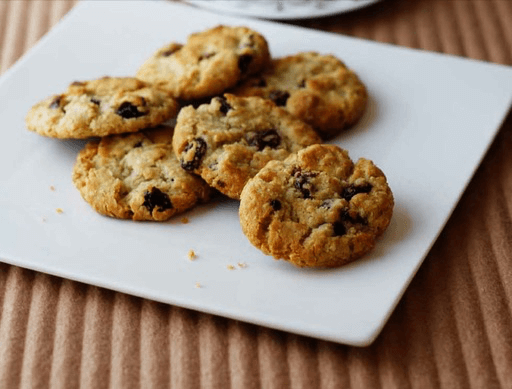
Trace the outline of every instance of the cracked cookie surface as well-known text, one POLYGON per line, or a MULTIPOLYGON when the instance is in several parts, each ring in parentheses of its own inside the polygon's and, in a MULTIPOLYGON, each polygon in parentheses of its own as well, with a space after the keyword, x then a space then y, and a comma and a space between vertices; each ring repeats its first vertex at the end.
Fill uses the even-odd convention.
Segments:
POLYGON ((221 93, 249 75, 255 74, 268 64, 270 57, 268 45, 264 37, 255 31, 245 27, 218 26, 202 32, 194 33, 189 36, 185 45, 177 43, 171 43, 157 50, 138 70, 137 77, 169 91, 177 98, 184 100, 199 99, 221 93))
POLYGON ((133 78, 105 77, 100 79, 88 81, 74 81, 64 93, 49 97, 34 105, 27 115, 26 122, 28 129, 48 137, 81 139, 96 136, 103 136, 128 132, 134 132, 144 128, 156 126, 176 116, 179 108, 178 103, 168 92, 151 87, 147 83, 133 78))
POLYGON ((289 156, 285 161, 271 161, 253 178, 249 181, 242 191, 239 212, 242 230, 253 245, 277 259, 284 259, 300 267, 334 267, 343 265, 356 259, 373 249, 376 240, 388 227, 393 213, 394 199, 383 172, 369 160, 361 158, 355 164, 349 157, 347 152, 334 145, 313 145, 289 156))
POLYGON ((201 178, 188 173, 181 168, 172 150, 172 128, 161 126, 159 128, 144 130, 138 133, 109 136, 89 142, 79 154, 73 172, 73 182, 85 200, 99 213, 108 216, 124 219, 163 221, 194 206, 198 202, 207 201, 210 194, 210 188, 201 178))
POLYGON ((367 103, 367 92, 365 87, 354 72, 348 69, 342 61, 332 55, 321 55, 315 52, 307 52, 272 60, 271 65, 260 75, 250 78, 229 92, 241 96, 258 96, 270 99, 304 121, 314 127, 323 138, 332 138, 344 129, 356 123, 364 113, 367 103))
POLYGON ((256 97, 243 98, 227 94, 222 97, 214 97, 209 104, 201 105, 196 109, 191 106, 184 107, 178 115, 173 142, 173 147, 183 169, 200 175, 208 184, 229 197, 238 199, 245 183, 270 161, 275 159, 280 160, 284 159, 291 153, 313 144, 322 142, 320 138, 311 127, 268 100, 256 97))

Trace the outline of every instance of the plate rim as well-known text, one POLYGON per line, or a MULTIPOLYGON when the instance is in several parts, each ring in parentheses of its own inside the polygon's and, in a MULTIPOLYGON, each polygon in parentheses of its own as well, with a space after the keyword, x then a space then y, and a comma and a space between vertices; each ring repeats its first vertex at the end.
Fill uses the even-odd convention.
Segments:
MULTIPOLYGON (((230 7, 228 3, 233 3, 233 0, 182 0, 188 4, 206 10, 221 14, 224 13, 237 16, 279 21, 277 20, 301 20, 319 18, 352 12, 372 5, 383 0, 350 0, 350 6, 346 6, 346 0, 324 0, 331 3, 338 2, 339 6, 332 9, 315 9, 309 13, 302 13, 278 12, 272 13, 269 11, 265 11, 261 8, 258 10, 248 8, 244 9, 230 7)), ((280 1, 274 0, 256 0, 260 3, 264 2, 269 3, 285 3, 299 0, 284 0, 280 1)))

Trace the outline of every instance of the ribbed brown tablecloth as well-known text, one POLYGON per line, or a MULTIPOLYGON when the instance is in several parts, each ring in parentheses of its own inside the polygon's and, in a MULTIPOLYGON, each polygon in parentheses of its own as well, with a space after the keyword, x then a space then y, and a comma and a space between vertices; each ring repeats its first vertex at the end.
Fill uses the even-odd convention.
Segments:
MULTIPOLYGON (((510 113, 446 226, 381 334, 369 348, 355 348, 317 340, 146 300, 0 263, 0 388, 209 388, 512 388, 512 117, 510 113)), ((345 14, 311 20, 290 22, 298 25, 405 46, 436 51, 512 66, 512 0, 384 0, 367 8, 345 14)), ((0 0, 0 72, 4 72, 64 15, 74 6, 75 1, 10 1, 0 0)))

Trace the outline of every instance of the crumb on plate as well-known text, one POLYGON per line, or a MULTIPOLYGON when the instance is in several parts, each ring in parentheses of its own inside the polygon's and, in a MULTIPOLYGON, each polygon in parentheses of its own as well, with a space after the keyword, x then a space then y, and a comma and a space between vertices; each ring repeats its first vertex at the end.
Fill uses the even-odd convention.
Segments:
POLYGON ((194 250, 190 249, 192 250, 189 250, 188 255, 189 260, 193 260, 196 259, 197 256, 194 250))
POLYGON ((63 209, 61 208, 56 208, 56 213, 60 214, 64 213, 63 209))
POLYGON ((188 224, 189 223, 189 219, 186 217, 184 217, 181 219, 181 223, 186 224, 188 224))
POLYGON ((243 268, 247 267, 247 264, 243 262, 238 262, 237 264, 239 268, 243 268))
POLYGON ((227 265, 227 269, 230 270, 235 270, 235 266, 232 265, 232 264, 228 264, 230 265, 227 265))

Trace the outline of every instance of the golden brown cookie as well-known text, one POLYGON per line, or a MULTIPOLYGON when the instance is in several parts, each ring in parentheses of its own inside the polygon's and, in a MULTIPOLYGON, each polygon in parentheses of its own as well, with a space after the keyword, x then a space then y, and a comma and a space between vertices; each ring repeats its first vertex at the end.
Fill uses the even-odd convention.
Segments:
POLYGON ((323 55, 313 52, 307 52, 273 60, 270 66, 260 75, 250 78, 230 92, 242 96, 258 96, 270 99, 315 128, 324 139, 331 138, 358 121, 364 112, 367 102, 367 92, 365 87, 354 72, 350 70, 337 58, 332 55, 323 55))
POLYGON ((383 172, 368 159, 360 159, 354 164, 347 152, 336 145, 312 145, 291 155, 283 161, 270 161, 242 190, 239 212, 242 230, 253 245, 277 259, 284 259, 300 267, 334 267, 343 265, 358 258, 373 249, 377 237, 385 231, 391 220, 394 203, 393 196, 383 172))
POLYGON ((178 115, 173 142, 173 147, 183 169, 200 175, 210 185, 231 198, 238 199, 243 187, 249 178, 253 177, 268 161, 275 159, 281 160, 287 157, 291 152, 295 152, 309 145, 322 142, 320 138, 311 127, 268 100, 256 97, 243 98, 227 94, 222 97, 214 97, 209 104, 201 105, 196 109, 191 106, 183 108, 178 115))
POLYGON ((218 26, 211 29, 190 35, 185 45, 177 43, 171 43, 161 48, 141 66, 137 74, 138 78, 152 83, 171 92, 177 98, 184 100, 200 99, 204 97, 216 95, 235 85, 241 80, 260 71, 268 64, 270 57, 268 46, 264 37, 255 31, 245 27, 218 26))
POLYGON ((108 136, 101 139, 89 142, 79 154, 73 172, 73 181, 84 199, 100 214, 123 219, 163 221, 194 206, 197 202, 209 200, 210 188, 200 177, 190 174, 182 169, 172 150, 172 127, 162 127, 155 129, 149 129, 137 133, 108 136))
POLYGON ((81 139, 96 136, 103 136, 128 132, 134 132, 141 129, 158 125, 169 119, 176 117, 179 106, 173 97, 167 92, 155 88, 142 81, 132 78, 117 78, 106 77, 90 81, 73 82, 64 93, 52 96, 34 105, 27 115, 26 122, 28 129, 48 137, 81 139))

